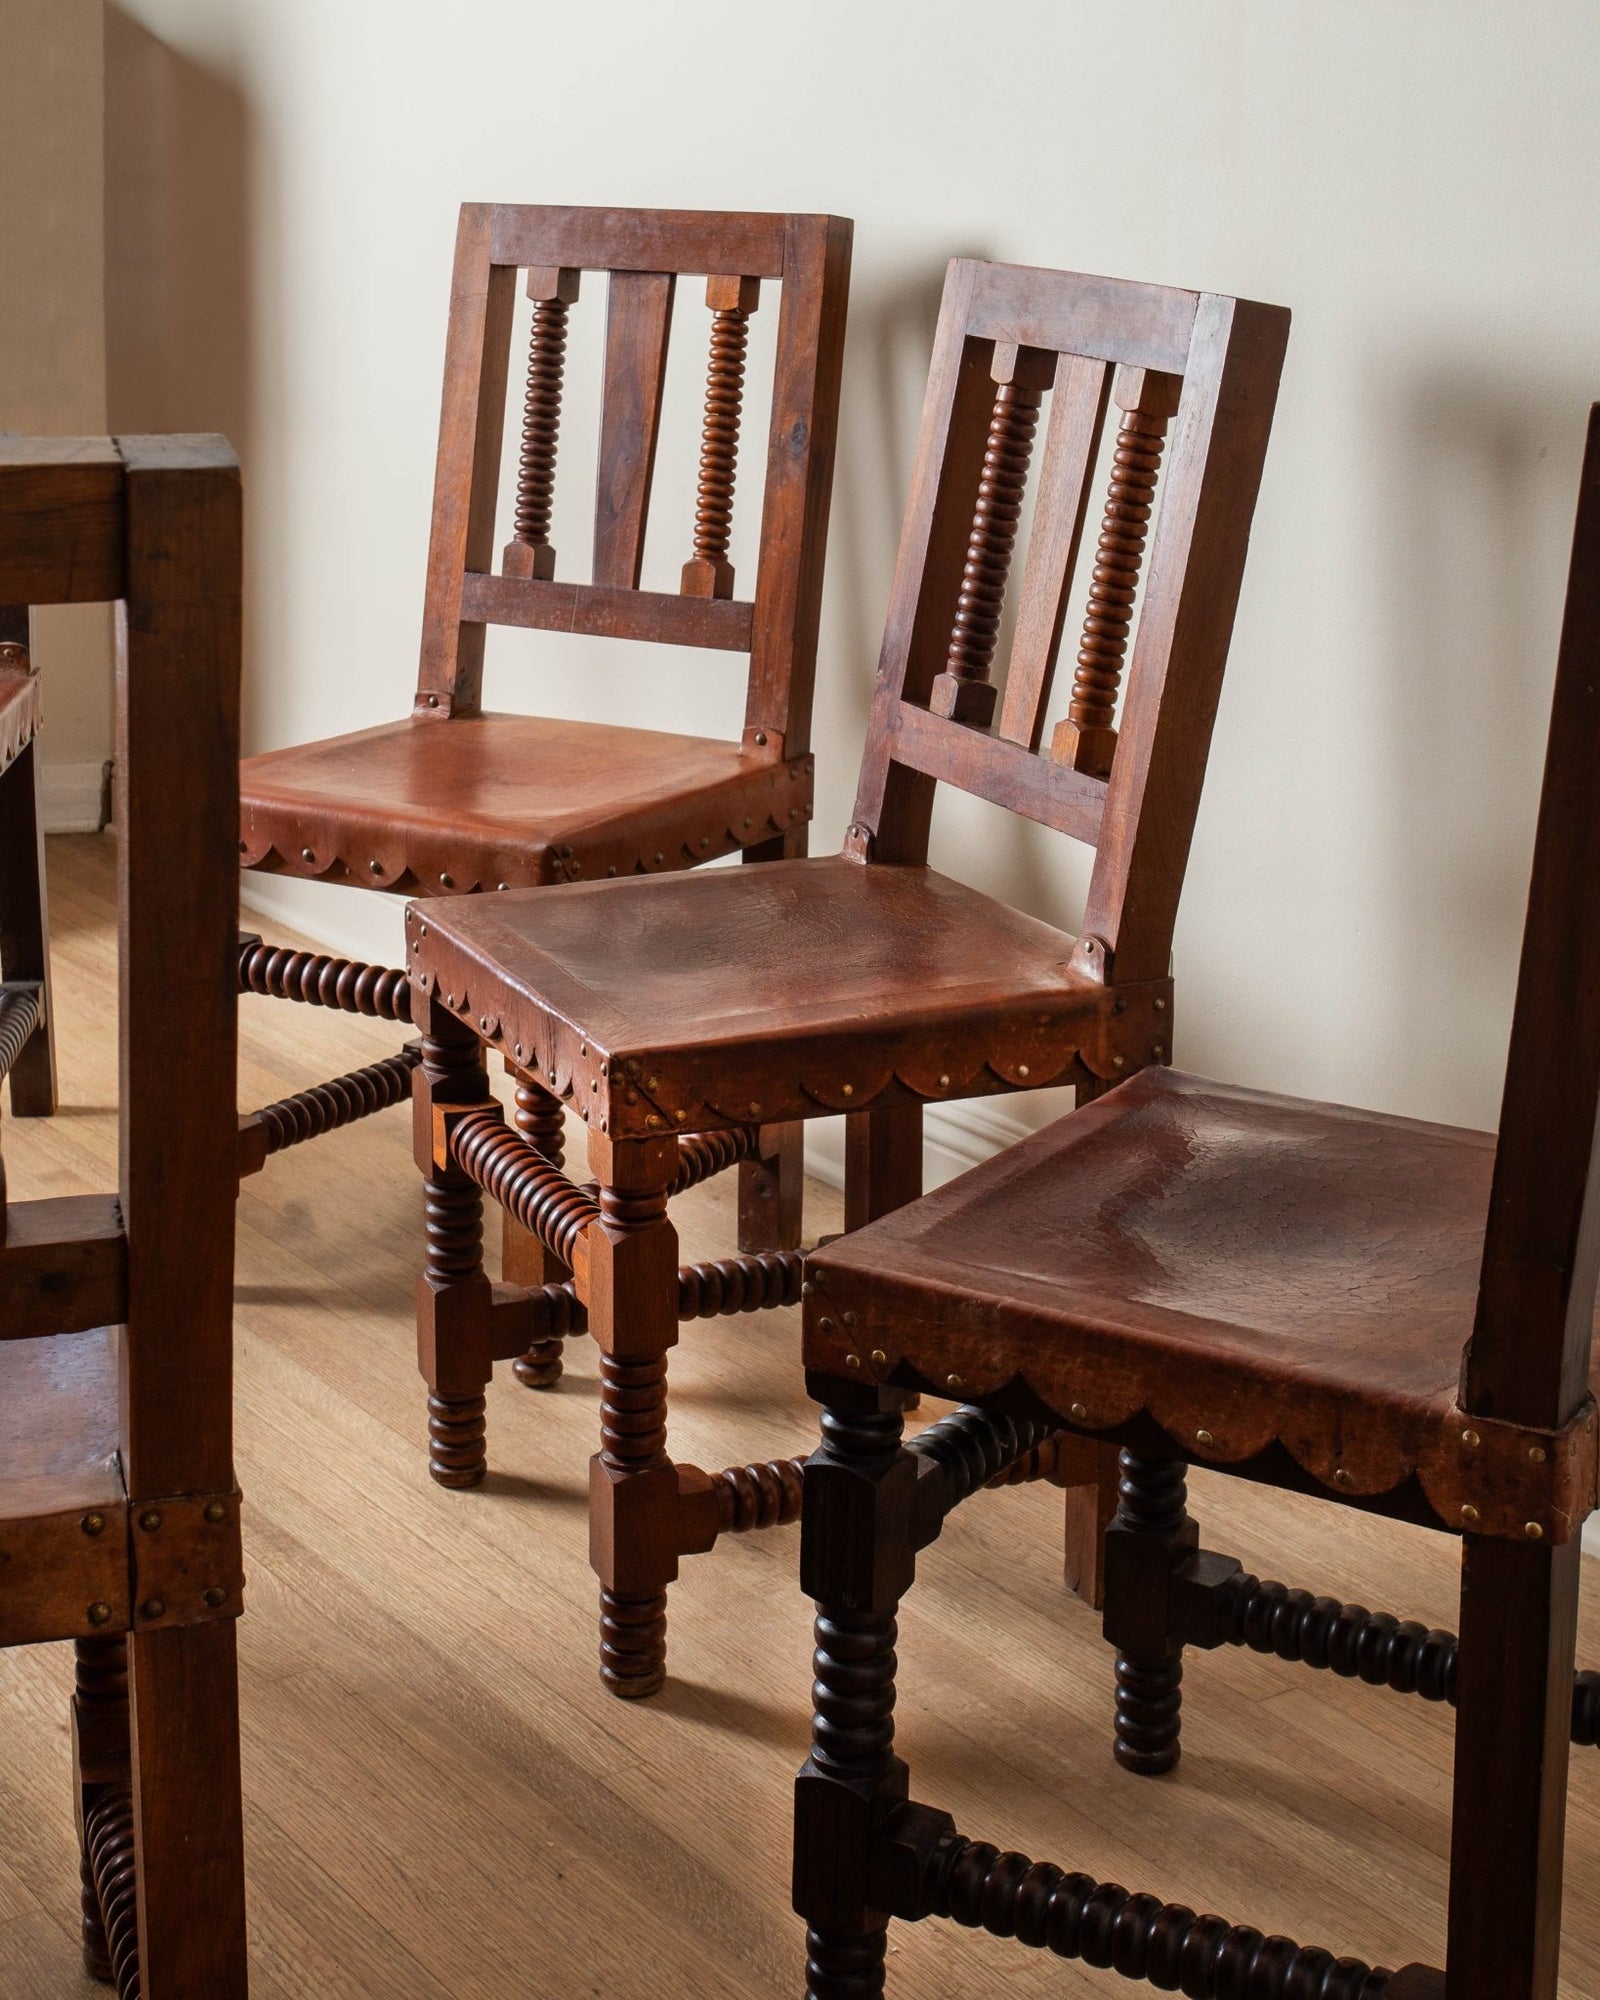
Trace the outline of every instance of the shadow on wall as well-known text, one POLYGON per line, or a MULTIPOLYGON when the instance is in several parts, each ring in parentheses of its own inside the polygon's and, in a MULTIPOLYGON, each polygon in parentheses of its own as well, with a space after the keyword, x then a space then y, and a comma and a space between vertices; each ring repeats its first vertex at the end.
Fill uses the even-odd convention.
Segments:
POLYGON ((1398 397, 1378 426, 1390 458, 1381 506, 1390 599, 1375 606, 1373 656, 1360 670, 1385 684, 1374 712, 1389 719, 1372 748, 1382 765, 1368 860, 1387 937, 1370 939, 1395 982, 1391 1018, 1414 1024, 1388 1054, 1396 1069, 1384 1087, 1423 1105, 1444 1105, 1467 1087, 1476 1121, 1491 1129, 1498 1120, 1505 1027, 1514 990, 1586 412, 1598 385, 1509 375, 1501 370, 1444 374, 1426 365, 1398 372, 1398 397), (1481 1079, 1460 1077, 1461 1051, 1474 1048, 1497 1051, 1481 1079))
POLYGON ((232 83, 175 52, 113 5, 105 16, 107 412, 111 432, 214 431, 227 435, 249 473, 252 381, 249 215, 250 131, 245 99, 232 83))

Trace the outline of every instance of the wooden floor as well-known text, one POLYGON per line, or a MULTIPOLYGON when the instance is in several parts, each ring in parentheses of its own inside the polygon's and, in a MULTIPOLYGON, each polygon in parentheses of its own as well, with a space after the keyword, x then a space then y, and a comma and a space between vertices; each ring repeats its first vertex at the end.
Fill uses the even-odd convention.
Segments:
MULTIPOLYGON (((273 1160, 241 1193, 238 1282, 239 1448, 249 1582, 241 1642, 254 1991, 261 1999, 508 2000, 740 2000, 801 1994, 801 1935, 787 1907, 789 1785, 807 1739, 809 1612, 795 1586, 796 1530, 736 1539, 689 1563, 673 1595, 672 1684, 653 1703, 619 1704, 600 1690, 583 1503, 597 1410, 593 1350, 573 1342, 561 1391, 534 1396, 507 1377, 491 1390, 489 1486, 453 1495, 429 1483, 409 1305, 420 1210, 402 1110, 273 1160)), ((1118 1772, 1109 1757, 1110 1664, 1091 1615, 1058 1587, 1058 1495, 1025 1489, 979 1496, 929 1553, 902 1622, 900 1736, 918 1796, 953 1810, 963 1832, 1387 1965, 1441 1957, 1451 1729, 1447 1711, 1239 1653, 1191 1657, 1185 1757, 1175 1776, 1152 1783, 1118 1772)), ((0 1655, 0 1995, 55 2000, 97 1991, 78 1970, 66 1710, 69 1648, 0 1655)), ((7 1124, 7 1164, 15 1197, 97 1188, 112 1182, 115 1076, 111 844, 85 838, 53 841, 51 880, 65 1105, 55 1121, 7 1124)), ((1193 1486, 1208 1545, 1237 1553, 1253 1569, 1453 1628, 1453 1549, 1441 1539, 1197 1475, 1193 1486)), ((708 1467, 808 1447, 815 1425, 799 1379, 793 1312, 692 1325, 674 1364, 674 1449, 708 1467)), ((895 1930, 890 1994, 1044 1996, 1132 1991, 1119 1980, 941 1924, 895 1930)), ((394 1029, 253 998, 245 1001, 240 1103, 260 1103, 395 1047, 394 1029)), ((1563 1997, 1600 1993, 1600 1752, 1575 1752, 1563 1997)), ((723 1254, 732 1242, 731 1178, 676 1205, 686 1255, 723 1254)), ((840 1226, 837 1194, 808 1189, 810 1232, 840 1226)), ((1584 1657, 1600 1665, 1600 1614, 1591 1592, 1584 1657)))

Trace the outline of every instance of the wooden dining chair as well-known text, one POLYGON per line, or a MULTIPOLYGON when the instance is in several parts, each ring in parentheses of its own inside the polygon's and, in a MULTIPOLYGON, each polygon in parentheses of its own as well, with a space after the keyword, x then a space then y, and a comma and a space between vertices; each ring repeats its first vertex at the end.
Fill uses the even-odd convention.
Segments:
MULTIPOLYGON (((235 1630, 243 1584, 231 1414, 237 883, 230 852, 236 823, 241 555, 239 469, 225 442, 211 437, 0 441, 0 602, 29 604, 121 600, 117 692, 120 1124, 119 1192, 5 1203, 0 1179, 0 1646, 73 1640, 77 1666, 72 1718, 86 1966, 130 2000, 238 2000, 247 1990, 235 1630)), ((41 1032, 42 980, 10 976, 0 992, 0 1072, 16 1067, 41 1032)))
MULTIPOLYGON (((754 862, 804 854, 813 796, 812 691, 838 410, 853 225, 826 215, 465 205, 456 248, 418 682, 410 716, 372 729, 254 756, 244 763, 240 854, 245 868, 383 891, 459 895, 676 870, 732 854, 754 862), (491 625, 748 655, 742 735, 736 741, 484 710, 485 635, 491 625), (693 535, 673 591, 640 587, 678 276, 704 278, 708 357, 693 535), (567 341, 604 297, 604 364, 592 556, 556 551, 550 540, 567 341), (756 571, 740 595, 729 556, 750 321, 759 308, 777 317, 756 571), (519 272, 533 304, 514 513, 498 550, 496 520, 511 338, 519 272)), ((248 935, 241 945, 241 990, 409 1021, 406 975, 319 954, 274 949, 248 935)), ((255 1161, 409 1096, 413 1056, 402 1054, 299 1094, 246 1121, 255 1161)), ((770 1129, 761 1151, 740 1161, 740 1246, 753 1250, 798 1246, 802 1181, 798 1129, 770 1129)), ((514 1063, 517 1126, 549 1161, 561 1161, 561 1112, 536 1074, 514 1063)), ((505 1274, 531 1284, 565 1276, 539 1241, 506 1224, 505 1274)), ((530 1387, 551 1387, 561 1370, 558 1342, 524 1358, 517 1372, 530 1387)))
POLYGON ((1581 1526, 1597 1502, 1593 1329, 1600 1216, 1594 1165, 1600 1073, 1600 405, 1590 418, 1499 1137, 1236 1089, 1152 1066, 1090 1107, 809 1261, 804 1351, 824 1437, 806 1475, 802 1573, 818 1606, 814 1743, 796 1793, 795 1903, 809 1924, 811 2000, 856 2000, 882 1992, 886 1922, 936 1915, 1207 2000, 1556 2000, 1569 1740, 1596 1742, 1600 1675, 1573 1676, 1581 1526), (1117 1650, 1116 1755, 1130 1770, 1155 1775, 1177 1762, 1183 1649, 1236 1644, 1457 1707, 1447 1965, 1390 1973, 963 1838, 948 1814, 910 1800, 907 1766, 893 1752, 895 1610, 949 1511, 981 1485, 1074 1436, 1121 1446, 1121 1502, 1109 1535, 1104 1630, 1117 1650), (1461 1636, 1263 1582, 1200 1545, 1185 1505, 1189 1462, 1461 1537, 1461 1636), (900 1410, 916 1389, 959 1393, 967 1405, 904 1444, 900 1410))
POLYGON ((10 1107, 16 1116, 49 1116, 57 1109, 54 1036, 50 1005, 49 940, 40 793, 40 770, 35 741, 40 719, 39 681, 31 657, 28 607, 0 605, 0 980, 36 987, 39 1018, 10 1065, 10 1107))
POLYGON ((741 870, 572 884, 534 894, 414 903, 406 913, 416 1018, 424 1033, 414 1129, 429 1218, 418 1327, 436 1478, 465 1485, 484 1475, 484 1391, 494 1360, 586 1325, 601 1349, 601 1450, 591 1469, 592 1552, 602 1585, 602 1676, 617 1694, 649 1695, 664 1679, 665 1593, 683 1555, 709 1549, 719 1533, 794 1519, 803 1460, 707 1473, 671 1462, 666 1449, 666 1361, 682 1319, 794 1302, 800 1259, 772 1253, 679 1270, 667 1198, 721 1160, 758 1149, 762 1122, 848 1115, 847 1227, 911 1200, 920 1189, 922 1105, 1068 1083, 1087 1098, 1167 1051, 1172 932, 1286 341, 1286 312, 1213 295, 958 259, 948 277, 854 817, 841 854, 741 870), (1095 861, 1083 934, 1074 938, 927 867, 932 794, 940 779, 1091 845, 1095 861), (483 1050, 494 1047, 584 1119, 596 1191, 576 1187, 506 1125, 487 1093, 483 1050), (1040 748, 1072 573, 1109 410, 1116 412, 1110 474, 1070 704, 1046 751, 1040 748), (483 1275, 479 1243, 485 1190, 574 1270, 568 1285, 496 1290, 483 1275), (989 677, 1034 433, 1048 391, 1042 469, 1003 701, 989 677), (1149 570, 1119 720, 1116 701, 1153 506, 1149 570))

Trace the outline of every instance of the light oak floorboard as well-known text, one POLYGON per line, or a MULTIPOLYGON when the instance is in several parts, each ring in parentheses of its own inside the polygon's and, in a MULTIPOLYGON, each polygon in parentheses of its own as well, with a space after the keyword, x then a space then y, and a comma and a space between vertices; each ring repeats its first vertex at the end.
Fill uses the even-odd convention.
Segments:
MULTIPOLYGON (((241 1640, 253 1989, 262 2000, 678 2000, 799 1995, 802 1938, 787 1905, 789 1787, 807 1740, 810 1614, 794 1583, 795 1531, 731 1539, 686 1566, 672 1597, 671 1682, 658 1701, 624 1705, 600 1689, 583 1494, 597 1424, 594 1351, 573 1341, 561 1390, 534 1396, 505 1372, 490 1391, 490 1482, 476 1493, 447 1494, 428 1481, 410 1309, 421 1210, 402 1109, 273 1159, 240 1193, 237 1297, 239 1448, 250 1584, 241 1640)), ((953 1518, 903 1612, 899 1728, 916 1795, 952 1810, 965 1833, 1388 1965, 1442 1954, 1452 1718, 1423 1704, 1229 1650, 1189 1661, 1184 1759, 1175 1777, 1150 1784, 1110 1762, 1111 1664, 1093 1617, 1059 1587, 1059 1495, 1037 1487, 982 1496, 953 1518)), ((0 1654, 0 1994, 63 2000, 98 1991, 79 1971, 67 1729, 68 1648, 0 1654)), ((63 1109, 55 1120, 7 1122, 7 1164, 16 1198, 109 1186, 115 1149, 113 847, 74 836, 50 843, 63 1109)), ((1456 1553, 1439 1538, 1201 1474, 1191 1484, 1205 1539, 1262 1573, 1453 1628, 1456 1553)), ((693 1323, 673 1359, 674 1455, 711 1467, 810 1448, 816 1425, 797 1370, 795 1313, 693 1323)), ((1123 1982, 942 1924, 893 1932, 892 1994, 1106 1995, 1123 1982)), ((261 1103, 391 1051, 404 1036, 391 1026, 248 997, 243 1004, 240 1104, 261 1103)), ((1574 1752, 1563 2000, 1600 1992, 1600 1754, 1574 1752)), ((731 1175, 674 1204, 685 1258, 728 1254, 734 1235, 731 1175)), ((807 1191, 809 1233, 840 1227, 839 1196, 816 1184, 807 1191)), ((1584 1608, 1584 1659, 1600 1664, 1600 1611, 1584 1608)))

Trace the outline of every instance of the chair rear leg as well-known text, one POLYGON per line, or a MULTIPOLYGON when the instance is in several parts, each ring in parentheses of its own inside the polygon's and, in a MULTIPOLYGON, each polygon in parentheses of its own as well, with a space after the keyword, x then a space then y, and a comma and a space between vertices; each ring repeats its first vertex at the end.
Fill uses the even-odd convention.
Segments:
MULTIPOLYGON (((506 1071, 515 1082, 514 1126, 543 1159, 560 1168, 564 1159, 564 1116, 559 1099, 543 1088, 535 1078, 507 1062, 506 1071)), ((571 1275, 569 1267, 509 1213, 502 1210, 502 1275, 506 1282, 531 1289, 567 1280, 571 1275)), ((563 1374, 563 1339, 535 1342, 512 1363, 516 1379, 531 1390, 554 1389, 563 1374)))
POLYGON ((1180 1720, 1183 1647, 1168 1634, 1168 1584, 1172 1570, 1197 1546, 1197 1529, 1187 1514, 1185 1468, 1181 1461, 1147 1458, 1125 1450, 1121 1453, 1118 1509, 1106 1536, 1105 1635, 1117 1649, 1114 1757, 1121 1766, 1140 1775, 1160 1775, 1173 1769, 1180 1757, 1180 1720))
POLYGON ((482 1265, 482 1192, 454 1163, 435 1159, 434 1106, 484 1103, 489 1094, 481 1047, 470 1030, 430 999, 423 1025, 422 1059, 413 1088, 414 1155, 424 1178, 425 1260, 417 1288, 418 1364, 428 1386, 430 1474, 437 1484, 457 1490, 477 1486, 486 1475, 485 1392, 492 1375, 492 1288, 482 1265))
POLYGON ((1559 1972, 1566 1799, 1581 1545, 1576 1538, 1559 1548, 1468 1535, 1464 1538, 1446 1988, 1447 2000, 1556 2000, 1559 1972))
POLYGON ((845 1229, 850 1232, 918 1199, 922 1191, 922 1106, 913 1102, 846 1116, 846 1145, 845 1229))
POLYGON ((1092 1609, 1101 1610, 1105 1602, 1105 1562, 1106 1534, 1119 1506, 1119 1455, 1115 1445, 1098 1446, 1094 1478, 1064 1488, 1064 1580, 1066 1587, 1092 1609))
POLYGON ((802 1240, 804 1173, 804 1124, 798 1121, 765 1127, 762 1131, 762 1150, 756 1158, 740 1162, 738 1169, 738 1249, 745 1253, 798 1250, 802 1240))
POLYGON ((37 981, 43 986, 43 1020, 20 1052, 10 1072, 11 1107, 16 1116, 49 1116, 56 1110, 58 1101, 50 987, 45 856, 39 794, 40 768, 36 741, 28 743, 0 782, 0 972, 7 981, 37 981))
POLYGON ((235 1621, 224 1617, 218 1621, 135 1633, 129 1642, 134 1814, 138 1875, 138 1925, 141 1992, 156 2000, 243 2000, 248 1989, 235 1621))

